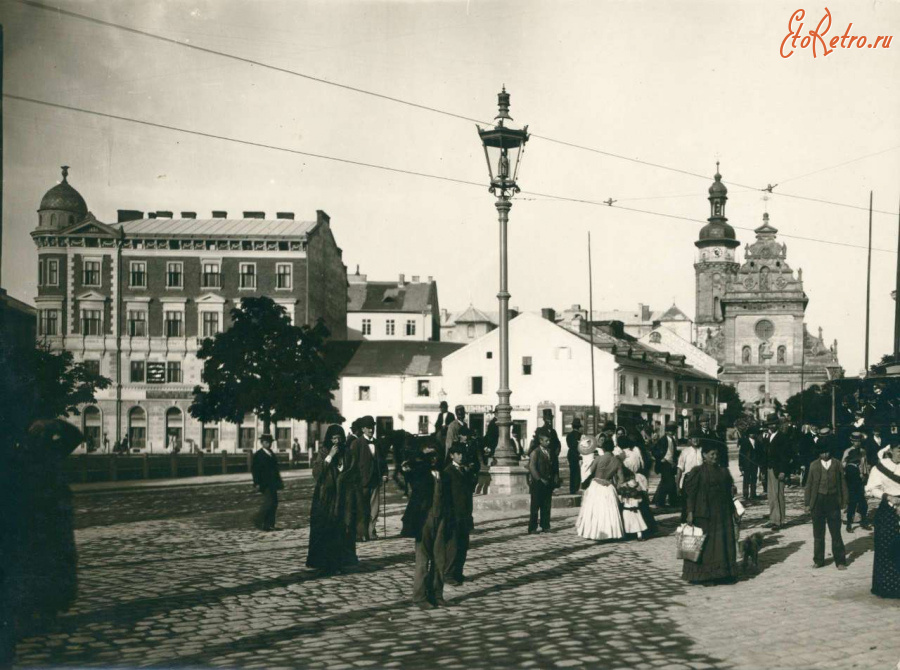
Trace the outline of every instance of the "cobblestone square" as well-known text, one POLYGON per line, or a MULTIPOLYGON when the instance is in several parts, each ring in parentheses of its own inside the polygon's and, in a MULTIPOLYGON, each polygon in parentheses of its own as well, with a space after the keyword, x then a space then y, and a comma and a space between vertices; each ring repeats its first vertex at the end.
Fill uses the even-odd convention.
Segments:
POLYGON ((80 491, 76 494, 80 572, 80 599, 52 633, 25 640, 18 651, 21 666, 137 666, 453 668, 496 667, 719 668, 894 668, 900 658, 900 620, 895 602, 880 600, 869 593, 872 563, 872 534, 859 530, 847 538, 849 570, 812 570, 812 535, 798 487, 788 489, 790 523, 778 533, 765 529, 766 500, 748 507, 742 532, 764 532, 759 574, 745 575, 735 586, 695 587, 681 581, 672 535, 679 518, 673 510, 660 515, 661 535, 641 542, 595 543, 576 537, 573 527, 578 508, 554 509, 552 532, 528 536, 526 511, 478 513, 464 586, 446 589, 448 607, 424 612, 410 605, 413 564, 413 541, 397 537, 404 501, 391 483, 387 504, 387 539, 359 545, 359 569, 324 579, 305 568, 310 478, 305 474, 287 480, 276 533, 258 533, 248 521, 257 501, 246 482, 118 492, 80 491))

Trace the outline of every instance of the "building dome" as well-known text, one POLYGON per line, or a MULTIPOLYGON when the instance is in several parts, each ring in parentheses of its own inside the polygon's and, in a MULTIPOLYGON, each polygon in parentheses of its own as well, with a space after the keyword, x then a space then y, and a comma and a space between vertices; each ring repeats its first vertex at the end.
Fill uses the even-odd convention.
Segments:
POLYGON ((67 182, 68 166, 62 166, 62 173, 63 178, 62 182, 48 190, 41 200, 39 211, 48 210, 55 210, 67 212, 77 215, 79 219, 87 215, 88 209, 85 201, 78 191, 67 182))
POLYGON ((736 234, 732 226, 723 219, 709 222, 700 230, 698 242, 735 241, 734 246, 737 246, 736 234))
POLYGON ((709 188, 709 194, 714 197, 723 196, 727 195, 727 188, 721 181, 722 177, 718 170, 714 176, 714 180, 713 184, 709 188))

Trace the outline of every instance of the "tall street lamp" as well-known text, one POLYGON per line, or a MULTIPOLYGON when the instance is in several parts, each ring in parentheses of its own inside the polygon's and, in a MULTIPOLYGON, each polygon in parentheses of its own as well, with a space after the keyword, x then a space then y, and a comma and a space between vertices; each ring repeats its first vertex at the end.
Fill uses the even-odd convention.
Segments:
POLYGON ((513 119, 509 116, 510 96, 504 88, 498 95, 499 114, 495 117, 497 124, 492 128, 477 128, 485 153, 490 179, 490 192, 497 197, 495 205, 499 215, 500 231, 500 288, 497 296, 499 301, 500 379, 496 417, 499 431, 498 444, 495 453, 497 464, 492 470, 492 486, 497 493, 513 493, 524 492, 524 475, 519 476, 519 458, 510 440, 511 414, 509 379, 509 337, 508 333, 509 313, 507 230, 511 199, 519 190, 516 180, 525 144, 529 137, 526 126, 520 130, 504 125, 513 119))

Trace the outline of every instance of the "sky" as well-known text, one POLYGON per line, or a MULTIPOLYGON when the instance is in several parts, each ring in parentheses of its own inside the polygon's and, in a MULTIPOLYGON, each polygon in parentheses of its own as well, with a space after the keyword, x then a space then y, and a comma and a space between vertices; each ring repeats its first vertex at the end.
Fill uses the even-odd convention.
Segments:
MULTIPOLYGON (((803 269, 809 330, 839 341, 840 360, 850 375, 863 368, 869 191, 875 196, 872 246, 871 361, 891 350, 900 198, 900 41, 885 48, 837 48, 827 56, 798 47, 788 59, 779 55, 793 12, 805 9, 803 36, 820 22, 826 7, 775 2, 513 2, 273 1, 61 2, 56 7, 319 78, 487 122, 496 114, 496 95, 503 84, 511 94, 511 116, 535 135, 527 145, 510 220, 510 304, 524 311, 588 303, 587 234, 592 233, 595 309, 667 308, 673 301, 694 316, 694 241, 708 214, 707 191, 718 162, 730 195, 726 212, 744 247, 767 210, 787 247, 790 266, 803 269), (558 200, 550 195, 597 202, 613 198, 612 206, 558 200), (767 201, 761 188, 777 183, 767 201)), ((318 208, 327 212, 347 266, 379 281, 414 275, 436 277, 441 307, 459 311, 469 305, 495 310, 498 281, 498 226, 492 197, 485 187, 409 175, 138 125, 6 98, 3 102, 4 158, 2 284, 13 296, 34 303, 37 253, 30 236, 42 194, 60 180, 59 165, 71 165, 69 178, 100 221, 115 222, 117 209, 196 211, 291 211, 310 221, 318 208)), ((0 0, 0 19, 5 31, 4 93, 280 147, 487 185, 487 171, 475 123, 10 1, 0 0)), ((830 2, 831 36, 875 36, 900 34, 900 2, 830 2)))

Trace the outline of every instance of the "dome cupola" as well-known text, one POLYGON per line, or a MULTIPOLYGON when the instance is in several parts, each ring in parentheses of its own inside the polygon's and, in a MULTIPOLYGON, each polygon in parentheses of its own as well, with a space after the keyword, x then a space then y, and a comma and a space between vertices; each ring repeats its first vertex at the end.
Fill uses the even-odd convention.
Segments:
POLYGON ((733 227, 728 224, 725 214, 725 206, 727 199, 727 188, 722 181, 722 176, 719 172, 719 164, 718 162, 713 184, 709 188, 710 215, 707 224, 701 229, 698 240, 694 243, 698 247, 703 247, 717 245, 733 248, 739 246, 733 227))
POLYGON ((79 192, 67 182, 68 166, 62 166, 62 181, 47 191, 43 197, 38 210, 39 216, 39 228, 59 230, 74 224, 84 219, 88 213, 86 202, 79 192))

